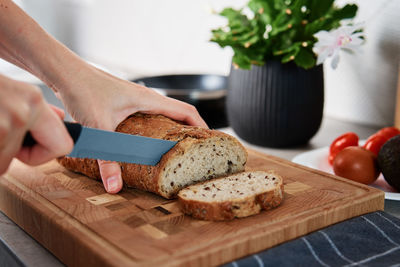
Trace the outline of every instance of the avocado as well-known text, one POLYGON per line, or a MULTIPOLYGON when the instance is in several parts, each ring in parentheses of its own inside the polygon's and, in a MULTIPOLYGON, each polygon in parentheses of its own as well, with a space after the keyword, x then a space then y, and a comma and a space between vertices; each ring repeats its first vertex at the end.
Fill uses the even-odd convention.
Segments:
POLYGON ((400 191, 400 135, 396 135, 398 136, 393 137, 386 142, 381 148, 378 155, 378 163, 383 175, 385 179, 389 184, 395 188, 400 191))

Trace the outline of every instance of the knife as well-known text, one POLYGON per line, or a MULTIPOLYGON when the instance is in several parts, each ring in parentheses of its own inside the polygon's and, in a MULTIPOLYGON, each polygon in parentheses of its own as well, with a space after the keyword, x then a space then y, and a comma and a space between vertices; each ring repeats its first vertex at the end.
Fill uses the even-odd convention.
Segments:
MULTIPOLYGON (((140 136, 102 130, 93 128, 85 127, 78 123, 64 122, 65 125, 74 142, 74 147, 71 153, 66 156, 77 158, 86 158, 106 160, 147 165, 156 165, 164 154, 170 150, 178 142, 140 136)), ((23 142, 23 147, 30 147, 37 143, 28 131, 23 142)))

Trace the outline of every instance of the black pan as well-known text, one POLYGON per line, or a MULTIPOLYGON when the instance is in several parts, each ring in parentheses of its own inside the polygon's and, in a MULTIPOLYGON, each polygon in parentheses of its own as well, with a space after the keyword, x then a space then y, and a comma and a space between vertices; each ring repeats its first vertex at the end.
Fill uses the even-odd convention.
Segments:
POLYGON ((228 126, 225 109, 225 104, 227 89, 227 77, 219 75, 169 75, 148 77, 132 80, 132 81, 146 86, 153 89, 162 94, 188 103, 194 105, 197 109, 210 128, 219 128, 228 126))

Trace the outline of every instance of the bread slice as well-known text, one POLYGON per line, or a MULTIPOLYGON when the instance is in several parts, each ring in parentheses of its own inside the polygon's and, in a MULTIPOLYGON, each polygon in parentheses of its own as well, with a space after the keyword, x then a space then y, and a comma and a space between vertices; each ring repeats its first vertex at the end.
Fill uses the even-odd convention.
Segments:
POLYGON ((266 210, 271 209, 279 205, 283 199, 283 178, 273 172, 254 171, 252 172, 244 172, 226 177, 216 179, 190 186, 182 190, 178 194, 178 199, 182 212, 193 217, 198 219, 218 221, 221 220, 230 220, 236 217, 238 218, 253 215, 259 213, 262 209, 266 210))
MULTIPOLYGON (((154 115, 136 114, 129 117, 118 126, 116 131, 131 134, 176 141, 179 141, 172 149, 165 154, 156 166, 150 166, 126 163, 121 163, 123 181, 126 185, 158 194, 166 198, 173 198, 179 190, 194 183, 229 174, 243 171, 247 158, 247 151, 234 137, 218 131, 183 125, 161 115, 154 115)), ((100 179, 100 173, 96 160, 64 157, 58 159, 60 164, 73 171, 81 173, 96 179, 100 179)))

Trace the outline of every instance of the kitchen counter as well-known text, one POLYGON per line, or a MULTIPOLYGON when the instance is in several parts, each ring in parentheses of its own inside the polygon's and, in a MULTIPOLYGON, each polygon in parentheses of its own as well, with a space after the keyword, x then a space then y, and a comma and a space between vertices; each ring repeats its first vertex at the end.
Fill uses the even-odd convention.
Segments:
MULTIPOLYGON (((26 233, 16 225, 2 213, 0 211, 0 266, 20 266, 21 262, 29 266, 62 266, 62 264, 48 251, 39 244, 26 233)), ((315 149, 328 146, 337 136, 345 132, 352 131, 357 133, 361 139, 365 139, 376 131, 378 128, 338 120, 333 118, 325 117, 319 131, 313 139, 307 145, 290 148, 281 149, 271 148, 265 148, 252 145, 242 140, 240 140, 244 145, 255 150, 290 160, 298 154, 315 149)), ((395 216, 400 218, 400 202, 389 200, 385 200, 385 211, 395 216)), ((235 135, 231 128, 223 128, 222 131, 230 134, 235 135)))

